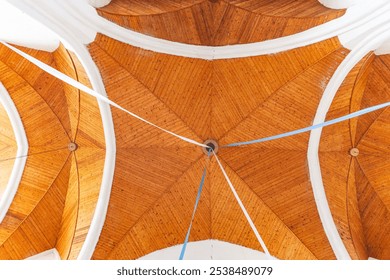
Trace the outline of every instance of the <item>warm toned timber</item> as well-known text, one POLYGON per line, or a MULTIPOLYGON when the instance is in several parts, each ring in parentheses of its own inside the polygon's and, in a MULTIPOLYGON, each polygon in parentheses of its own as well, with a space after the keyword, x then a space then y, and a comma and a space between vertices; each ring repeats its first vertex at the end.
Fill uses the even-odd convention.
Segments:
MULTIPOLYGON (((88 47, 102 73, 109 97, 130 110, 166 128, 196 140, 217 139, 223 144, 236 141, 266 136, 310 125, 322 93, 329 79, 348 51, 340 47, 337 40, 333 39, 311 46, 270 56, 214 61, 205 61, 154 53, 120 43, 102 35, 98 35, 97 40, 88 47)), ((165 209, 162 194, 175 188, 168 184, 171 180, 159 180, 160 186, 156 186, 153 179, 173 173, 177 179, 194 163, 196 153, 189 157, 187 145, 114 109, 113 113, 117 142, 117 169, 107 219, 94 258, 136 258, 161 248, 181 243, 180 232, 171 227, 165 232, 170 238, 158 238, 153 242, 143 243, 146 248, 141 249, 140 240, 131 234, 141 235, 145 238, 151 234, 164 234, 157 228, 150 228, 150 234, 141 232, 137 221, 157 205, 165 209), (173 170, 174 164, 180 157, 185 169, 173 170), (145 177, 139 183, 137 178, 143 172, 145 177), (143 199, 133 199, 134 193, 138 193, 143 199)), ((292 246, 286 246, 278 239, 277 244, 271 246, 275 255, 281 258, 313 258, 332 259, 334 256, 322 228, 308 180, 306 165, 306 153, 308 134, 277 142, 272 142, 261 145, 246 153, 241 148, 220 150, 221 157, 236 172, 246 186, 266 204, 274 219, 284 224, 283 228, 294 236, 292 246), (276 164, 264 175, 264 166, 270 167, 270 158, 276 164), (284 193, 279 200, 274 197, 280 190, 284 193), (257 150, 265 145, 273 150, 257 150), (282 169, 279 164, 286 161, 282 169), (262 165, 256 165, 262 159, 262 165)), ((235 238, 241 234, 223 236, 224 228, 218 228, 215 234, 215 238, 259 249, 254 235, 249 235, 240 242, 235 238)), ((227 217, 234 215, 236 208, 226 214, 226 220, 221 219, 227 226, 233 221, 227 217)), ((209 187, 217 193, 222 185, 214 186, 209 187)), ((195 240, 208 239, 210 235, 195 237, 195 240)), ((239 227, 245 228, 245 221, 241 221, 239 227)))
POLYGON ((227 1, 221 0, 207 1, 184 1, 180 4, 176 1, 148 1, 141 6, 139 1, 114 0, 109 5, 99 9, 100 15, 120 25, 135 31, 155 37, 184 43, 202 45, 224 45, 255 42, 272 39, 297 33, 339 17, 343 15, 345 11, 327 9, 317 1, 292 1, 288 0, 278 1, 227 1))
POLYGON ((6 188, 13 168, 14 160, 17 150, 17 145, 12 125, 9 118, 7 113, 4 107, 0 103, 0 197, 1 197, 6 188))

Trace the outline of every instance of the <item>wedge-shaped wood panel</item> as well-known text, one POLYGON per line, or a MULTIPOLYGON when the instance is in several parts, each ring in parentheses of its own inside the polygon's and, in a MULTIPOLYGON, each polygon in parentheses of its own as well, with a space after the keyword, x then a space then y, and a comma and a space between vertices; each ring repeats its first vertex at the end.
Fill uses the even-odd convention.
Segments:
POLYGON ((50 249, 55 245, 60 227, 61 218, 68 186, 71 162, 68 158, 55 179, 52 184, 44 194, 35 208, 24 219, 18 228, 14 230, 10 236, 4 241, 0 247, 0 259, 23 259, 50 249))

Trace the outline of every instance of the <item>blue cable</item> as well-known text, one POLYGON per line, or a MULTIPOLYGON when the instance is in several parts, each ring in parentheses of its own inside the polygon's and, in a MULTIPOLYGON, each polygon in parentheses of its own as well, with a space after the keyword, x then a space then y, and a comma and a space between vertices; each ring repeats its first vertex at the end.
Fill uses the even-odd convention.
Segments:
POLYGON ((311 126, 299 129, 284 133, 276 135, 258 139, 242 142, 238 142, 232 143, 222 147, 233 147, 247 145, 264 142, 278 139, 291 136, 309 131, 319 128, 325 127, 334 124, 360 116, 380 109, 390 106, 390 102, 385 103, 366 108, 349 114, 335 119, 311 126))
POLYGON ((187 232, 184 243, 183 244, 179 259, 179 260, 183 260, 187 245, 189 238, 192 225, 194 218, 198 205, 203 187, 205 180, 206 172, 206 168, 205 166, 203 173, 198 190, 198 191, 194 207, 191 220, 190 225, 187 232))

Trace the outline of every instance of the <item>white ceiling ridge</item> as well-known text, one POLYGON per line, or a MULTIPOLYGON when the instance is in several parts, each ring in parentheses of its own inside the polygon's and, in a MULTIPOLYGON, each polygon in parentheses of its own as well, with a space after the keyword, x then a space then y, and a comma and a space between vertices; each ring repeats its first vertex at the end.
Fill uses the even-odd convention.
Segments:
POLYGON ((25 167, 29 147, 24 127, 17 109, 4 85, 0 81, 0 102, 3 106, 7 113, 14 132, 15 139, 17 144, 17 150, 12 170, 6 187, 0 198, 0 225, 6 215, 18 189, 25 167))
POLYGON ((96 34, 100 33, 127 44, 144 49, 160 53, 208 60, 247 57, 269 54, 285 51, 305 46, 339 36, 341 42, 348 48, 348 44, 359 31, 386 17, 390 11, 390 2, 383 0, 373 0, 368 3, 364 1, 352 1, 345 15, 341 17, 299 33, 287 36, 255 43, 241 44, 222 46, 201 46, 175 42, 153 37, 124 28, 98 15, 96 11, 87 1, 71 0, 66 1, 56 0, 21 0, 17 1, 5 0, 53 31, 52 26, 46 23, 49 18, 51 23, 71 31, 76 39, 84 44, 88 44, 94 41, 96 34))
MULTIPOLYGON (((269 260, 271 256, 268 256, 263 252, 245 247, 240 245, 215 239, 207 239, 205 240, 188 242, 188 247, 185 260, 269 260)), ((141 257, 137 260, 178 260, 181 248, 184 244, 179 244, 173 246, 157 250, 141 257)), ((271 260, 276 260, 278 259, 272 256, 271 260)))
MULTIPOLYGON (((355 5, 344 16, 305 31, 292 35, 255 43, 242 44, 212 47, 213 46, 202 46, 180 43, 156 38, 126 29, 99 16, 90 14, 86 15, 79 15, 80 19, 90 26, 95 26, 98 32, 127 44, 156 52, 169 54, 179 56, 210 60, 249 57, 254 56, 270 54, 289 50, 305 46, 329 39, 343 34, 351 30, 361 27, 380 16, 388 14, 390 10, 390 3, 374 2, 369 4, 365 4, 363 9, 356 9, 355 5)), ((72 2, 62 2, 66 5, 72 6, 72 2)), ((75 6, 72 11, 76 12, 75 6)))
MULTIPOLYGON (((349 8, 353 6, 361 3, 367 0, 319 0, 320 3, 329 8, 334 9, 344 9, 349 8)), ((375 1, 377 0, 372 0, 375 1)))
MULTIPOLYGON (((332 216, 327 199, 322 178, 319 156, 319 146, 321 138, 322 127, 311 131, 309 140, 307 156, 310 178, 314 196, 318 211, 324 230, 337 259, 350 259, 350 255, 346 249, 338 231, 332 216)), ((375 27, 364 37, 360 43, 356 45, 336 70, 329 82, 320 101, 313 123, 315 125, 324 122, 327 114, 335 96, 339 88, 349 73, 358 62, 366 55, 379 47, 390 38, 390 18, 386 24, 381 24, 375 27)))

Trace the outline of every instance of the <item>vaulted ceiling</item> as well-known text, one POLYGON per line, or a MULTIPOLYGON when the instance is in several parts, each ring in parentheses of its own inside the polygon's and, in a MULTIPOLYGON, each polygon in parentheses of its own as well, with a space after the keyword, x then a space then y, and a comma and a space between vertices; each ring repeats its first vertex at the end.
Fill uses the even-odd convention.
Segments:
MULTIPOLYGON (((51 75, 4 46, 0 44, 0 79, 18 111, 28 140, 28 152, 23 174, 12 202, 0 226, 0 259, 22 259, 55 247, 62 259, 78 259, 95 228, 96 212, 101 216, 101 227, 90 257, 94 259, 136 259, 155 251, 183 243, 190 221, 203 169, 207 169, 205 184, 193 223, 190 241, 215 239, 263 251, 229 187, 214 155, 206 156, 202 148, 175 137, 114 107, 103 112, 102 105, 93 97, 51 75), (112 118, 114 143, 110 142, 105 129, 107 113, 112 118), (113 171, 108 191, 102 190, 109 169, 113 171), (107 201, 106 212, 98 210, 105 192, 107 201), (115 150, 113 162, 107 163, 109 150, 115 150)), ((200 143, 213 138, 220 146, 217 155, 271 254, 279 259, 333 259, 337 257, 318 210, 318 200, 313 190, 308 155, 310 132, 246 146, 226 147, 227 144, 266 137, 312 125, 328 83, 353 51, 345 47, 337 36, 276 53, 208 60, 154 51, 127 43, 101 32, 86 47, 109 99, 155 125, 200 143)), ((390 110, 382 109, 377 111, 323 128, 318 153, 326 201, 343 245, 352 259, 390 259, 389 184, 390 110)), ((184 1, 113 0, 106 6, 97 9, 98 15, 119 26, 151 37, 184 44, 210 47, 242 44, 242 53, 253 43, 275 39, 300 33, 344 17, 346 11, 327 8, 317 1, 188 0, 184 1)), ((368 51, 343 80, 326 115, 328 121, 390 100, 390 56, 368 51)), ((52 52, 18 48, 88 87, 96 88, 91 72, 74 48, 67 41, 52 52)), ((17 145, 8 113, 0 103, 0 196, 5 189, 14 165, 17 145)))

